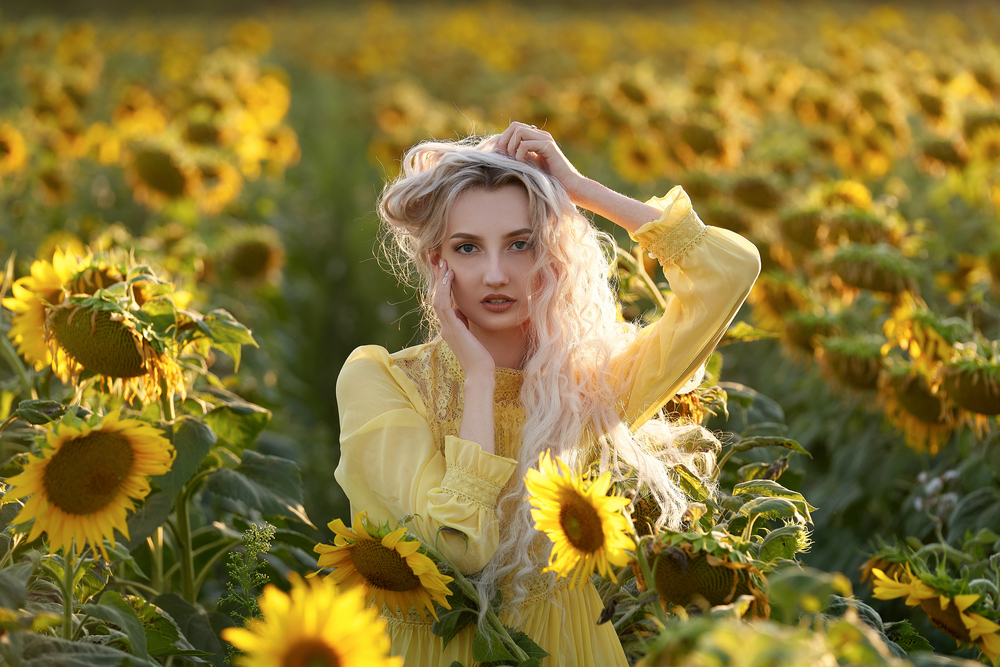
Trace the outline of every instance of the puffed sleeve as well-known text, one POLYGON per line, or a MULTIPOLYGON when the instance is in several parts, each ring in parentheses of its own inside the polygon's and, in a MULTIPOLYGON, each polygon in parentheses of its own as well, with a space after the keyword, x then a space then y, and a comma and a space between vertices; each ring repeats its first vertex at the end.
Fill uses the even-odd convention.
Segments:
POLYGON ((336 386, 341 428, 341 457, 334 476, 350 500, 352 513, 367 511, 372 519, 394 521, 410 514, 415 518, 410 525, 425 542, 436 546, 460 570, 469 574, 480 570, 494 554, 499 538, 495 512, 499 493, 513 472, 517 461, 483 452, 479 444, 448 435, 442 447, 434 441, 424 406, 415 386, 393 362, 383 347, 367 346, 356 349, 345 363, 336 386))
POLYGON ((728 230, 704 225, 693 210, 689 197, 679 185, 662 198, 655 198, 646 203, 662 210, 661 217, 640 227, 630 236, 660 261, 671 290, 662 318, 642 330, 631 346, 611 363, 613 371, 622 380, 620 411, 632 430, 637 429, 659 410, 698 369, 710 355, 733 319, 752 287, 760 271, 760 258, 756 247, 740 235, 728 230))

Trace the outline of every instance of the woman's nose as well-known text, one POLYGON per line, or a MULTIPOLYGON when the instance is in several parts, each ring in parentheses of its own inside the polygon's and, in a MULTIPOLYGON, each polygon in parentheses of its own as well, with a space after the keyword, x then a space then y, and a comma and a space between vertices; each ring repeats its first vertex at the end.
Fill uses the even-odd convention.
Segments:
POLYGON ((506 285, 509 281, 508 273, 499 258, 492 258, 483 277, 484 284, 492 286, 495 285, 506 285))

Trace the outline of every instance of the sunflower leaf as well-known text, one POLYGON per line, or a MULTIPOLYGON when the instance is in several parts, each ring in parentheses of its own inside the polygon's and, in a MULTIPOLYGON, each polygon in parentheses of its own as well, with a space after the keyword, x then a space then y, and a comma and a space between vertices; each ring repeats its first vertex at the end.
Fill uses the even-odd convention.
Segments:
POLYGON ((520 663, 519 667, 523 667, 533 660, 537 663, 543 658, 547 657, 549 654, 536 644, 526 633, 519 631, 515 631, 508 628, 507 629, 515 643, 529 656, 529 660, 520 663))
POLYGON ((113 624, 125 632, 128 638, 131 653, 141 658, 147 657, 146 637, 141 620, 133 608, 115 591, 108 591, 102 594, 99 603, 90 603, 82 606, 82 611, 99 620, 113 624))
POLYGON ((448 596, 447 600, 452 609, 448 610, 438 604, 437 609, 438 618, 432 625, 432 632, 442 638, 443 647, 447 647, 451 640, 468 625, 475 622, 478 615, 475 609, 467 605, 468 601, 459 591, 448 596))
POLYGON ((512 661, 513 657, 502 641, 498 633, 491 629, 485 632, 486 628, 482 627, 478 628, 473 640, 472 648, 473 660, 482 663, 499 663, 505 661, 512 661))
POLYGON ((756 497, 743 505, 740 510, 740 514, 749 517, 760 516, 771 519, 792 519, 801 522, 805 521, 792 501, 785 498, 767 497, 756 497))
POLYGON ((798 453, 804 454, 812 458, 812 455, 800 445, 797 441, 779 436, 751 436, 743 439, 734 445, 734 451, 744 452, 755 448, 776 446, 794 450, 798 453))
POLYGON ((314 528, 303 507, 303 489, 299 467, 294 461, 274 456, 264 455, 252 450, 246 450, 239 465, 234 469, 222 467, 216 470, 207 478, 206 487, 211 492, 243 503, 249 507, 260 511, 267 517, 271 516, 294 517, 314 528))
POLYGON ((27 584, 37 564, 32 562, 23 562, 0 570, 0 607, 11 610, 18 609, 24 607, 27 601, 27 584))
POLYGON ((39 634, 23 632, 12 632, 5 636, 6 645, 3 656, 11 663, 24 667, 149 667, 149 662, 110 647, 86 642, 75 642, 39 634))
POLYGON ((154 599, 152 603, 167 613, 175 623, 179 631, 194 648, 207 654, 206 659, 217 667, 225 667, 225 652, 218 636, 213 630, 209 616, 205 611, 196 608, 176 594, 164 594, 154 599))
POLYGON ((260 434, 267 426, 271 418, 271 412, 252 403, 239 401, 233 401, 217 407, 206 414, 203 419, 215 432, 219 436, 242 450, 253 445, 260 434))
POLYGON ((216 441, 216 433, 204 422, 188 415, 177 419, 172 425, 169 437, 176 451, 176 457, 168 473, 151 478, 173 502, 185 484, 198 469, 203 460, 216 441))
POLYGON ((791 491, 773 480, 765 479, 756 479, 738 483, 733 490, 733 496, 744 495, 783 498, 789 500, 794 503, 799 512, 805 517, 807 521, 811 522, 811 513, 817 509, 806 501, 801 493, 791 491))
POLYGON ((120 540, 123 545, 130 551, 145 543, 146 539, 154 534, 157 528, 165 523, 173 508, 174 500, 169 494, 160 492, 151 494, 147 496, 141 507, 136 511, 128 516, 126 521, 129 531, 130 539, 126 540, 121 534, 116 532, 116 541, 120 540))

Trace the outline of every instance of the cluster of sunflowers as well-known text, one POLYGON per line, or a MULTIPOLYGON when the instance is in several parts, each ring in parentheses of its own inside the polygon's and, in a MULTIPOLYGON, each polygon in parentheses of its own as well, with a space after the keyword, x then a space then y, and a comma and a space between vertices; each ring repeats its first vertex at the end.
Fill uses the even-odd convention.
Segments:
POLYGON ((289 88, 281 71, 262 71, 257 61, 261 49, 268 46, 250 38, 256 33, 269 34, 261 24, 250 22, 233 27, 230 45, 205 54, 199 40, 159 39, 151 33, 136 37, 145 53, 160 51, 159 77, 139 83, 103 76, 106 61, 118 56, 127 46, 108 39, 103 45, 95 29, 86 24, 69 27, 57 34, 44 30, 16 34, 6 46, 23 78, 24 105, 18 110, 0 108, 0 175, 5 196, 21 195, 32 190, 50 207, 72 201, 81 169, 93 168, 79 163, 121 168, 136 201, 155 211, 174 202, 191 202, 203 215, 216 215, 239 196, 246 179, 256 180, 264 170, 277 175, 300 158, 296 134, 283 123, 290 101, 289 88))

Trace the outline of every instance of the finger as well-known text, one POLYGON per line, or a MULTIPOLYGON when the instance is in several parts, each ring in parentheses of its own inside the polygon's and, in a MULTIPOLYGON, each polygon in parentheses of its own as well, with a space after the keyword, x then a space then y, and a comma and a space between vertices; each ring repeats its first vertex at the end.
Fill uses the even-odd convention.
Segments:
POLYGON ((519 161, 527 161, 529 152, 532 152, 541 157, 544 157, 545 150, 552 145, 548 140, 536 139, 538 140, 524 140, 519 143, 515 153, 511 154, 519 161))

